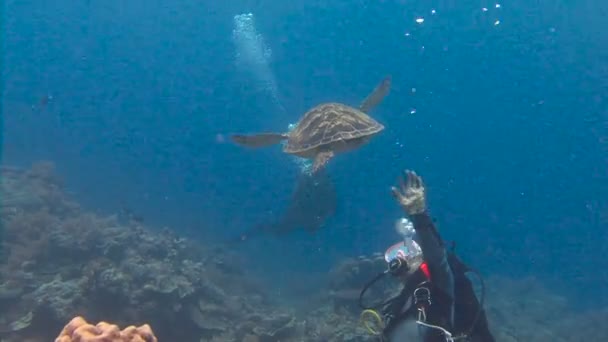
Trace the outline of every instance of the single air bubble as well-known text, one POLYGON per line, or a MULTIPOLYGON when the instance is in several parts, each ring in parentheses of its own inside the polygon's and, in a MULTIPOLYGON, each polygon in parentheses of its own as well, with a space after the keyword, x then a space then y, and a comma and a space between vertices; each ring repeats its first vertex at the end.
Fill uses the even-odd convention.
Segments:
POLYGON ((422 17, 418 18, 414 21, 416 21, 416 23, 421 24, 424 22, 424 18, 420 18, 422 17))
POLYGON ((417 110, 414 108, 415 109, 411 109, 410 112, 411 115, 416 114, 417 110))
POLYGON ((500 20, 496 20, 494 23, 494 26, 497 26, 501 23, 500 20))
POLYGON ((436 10, 434 9, 432 9, 431 12, 431 14, 434 14, 432 15, 436 14, 436 10))
POLYGON ((411 92, 414 93, 416 93, 417 89, 415 88, 411 88, 411 92))
POLYGON ((485 7, 483 8, 482 9, 483 12, 487 12, 488 10, 489 9, 485 7))
POLYGON ((405 34, 406 37, 409 37, 410 35, 409 31, 408 33, 407 31, 405 34))
POLYGON ((501 4, 497 3, 495 6, 495 8, 499 9, 500 7, 501 9, 501 4))

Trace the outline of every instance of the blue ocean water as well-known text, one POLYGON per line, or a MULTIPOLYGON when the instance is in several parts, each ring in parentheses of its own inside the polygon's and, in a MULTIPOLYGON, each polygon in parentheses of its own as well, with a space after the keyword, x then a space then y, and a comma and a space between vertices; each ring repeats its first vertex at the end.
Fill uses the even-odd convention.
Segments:
POLYGON ((239 246, 237 252, 248 258, 248 267, 273 283, 279 293, 316 289, 316 275, 325 273, 339 258, 382 251, 396 240, 392 222, 402 215, 387 191, 403 168, 413 169, 423 176, 429 190, 429 205, 444 238, 457 241, 459 252, 485 274, 537 277, 552 288, 589 305, 606 305, 608 235, 608 112, 604 94, 608 88, 606 3, 598 1, 341 1, 243 1, 201 2, 129 1, 33 2, 8 0, 3 3, 3 165, 26 165, 38 160, 53 160, 72 193, 86 206, 107 214, 127 207, 145 217, 147 223, 211 242, 220 242, 284 210, 299 170, 293 159, 275 147, 255 152, 234 146, 225 138, 232 132, 283 131, 311 106, 328 100, 356 104, 387 74, 393 75, 393 91, 372 115, 387 129, 362 149, 336 157, 328 167, 338 187, 338 213, 315 235, 300 231, 279 238, 267 237, 239 246), (235 15, 253 13, 256 34, 235 41, 235 15), (262 52, 263 63, 253 61, 247 53, 262 52))

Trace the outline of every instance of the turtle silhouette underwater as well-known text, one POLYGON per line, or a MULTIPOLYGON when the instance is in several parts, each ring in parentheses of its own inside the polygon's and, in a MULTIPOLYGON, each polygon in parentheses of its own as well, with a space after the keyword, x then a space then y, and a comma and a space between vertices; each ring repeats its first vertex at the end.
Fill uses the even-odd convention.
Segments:
POLYGON ((301 173, 293 191, 286 211, 272 221, 260 223, 253 227, 248 231, 231 240, 231 242, 236 242, 250 240, 265 235, 283 236, 299 229, 303 229, 310 233, 314 233, 325 226, 328 219, 335 215, 337 207, 337 198, 336 189, 333 181, 325 168, 314 174, 301 173))
POLYGON ((264 147, 276 144, 286 140, 282 152, 300 157, 313 160, 312 173, 316 172, 325 166, 329 160, 337 154, 353 150, 365 145, 371 138, 383 130, 384 126, 372 118, 367 114, 370 110, 377 106, 389 92, 391 84, 391 77, 387 75, 364 100, 358 108, 335 102, 320 104, 307 111, 298 122, 295 128, 289 132, 281 133, 235 134, 230 137, 238 145, 254 148, 264 147))

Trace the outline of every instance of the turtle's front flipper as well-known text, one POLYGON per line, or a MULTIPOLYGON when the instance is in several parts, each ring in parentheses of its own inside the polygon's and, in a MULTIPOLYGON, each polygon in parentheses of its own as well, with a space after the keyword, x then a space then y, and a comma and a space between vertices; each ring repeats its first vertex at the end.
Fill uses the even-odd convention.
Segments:
POLYGON ((261 134, 247 135, 232 135, 231 138, 233 142, 240 145, 248 147, 255 148, 264 147, 280 143, 283 139, 284 140, 288 138, 287 134, 279 133, 259 133, 261 134))
POLYGON ((382 101, 385 96, 389 93, 391 84, 391 76, 389 75, 384 78, 380 84, 376 86, 376 87, 365 99, 361 104, 359 108, 362 112, 367 113, 382 101))
POLYGON ((330 159, 334 156, 334 152, 332 151, 325 151, 318 153, 315 158, 312 169, 312 173, 315 173, 324 168, 324 167, 330 159))

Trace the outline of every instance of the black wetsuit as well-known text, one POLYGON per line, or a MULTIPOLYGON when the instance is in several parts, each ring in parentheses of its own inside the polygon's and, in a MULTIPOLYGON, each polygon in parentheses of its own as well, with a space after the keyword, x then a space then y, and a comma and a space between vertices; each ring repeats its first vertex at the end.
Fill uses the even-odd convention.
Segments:
MULTIPOLYGON (((411 329, 405 325, 412 326, 417 318, 428 324, 441 327, 450 332, 454 338, 464 334, 469 337, 460 341, 489 342, 494 342, 494 338, 489 331, 485 314, 476 296, 471 283, 465 274, 467 268, 454 254, 448 253, 430 217, 427 212, 410 216, 416 233, 416 241, 420 245, 426 265, 430 274, 430 279, 421 269, 410 275, 401 293, 391 305, 385 308, 383 315, 391 317, 384 332, 385 340, 393 342, 403 341, 407 338, 411 338, 411 329), (424 308, 425 318, 421 318, 419 308, 424 308)), ((440 330, 416 325, 417 335, 425 342, 446 341, 446 335, 440 330)))

